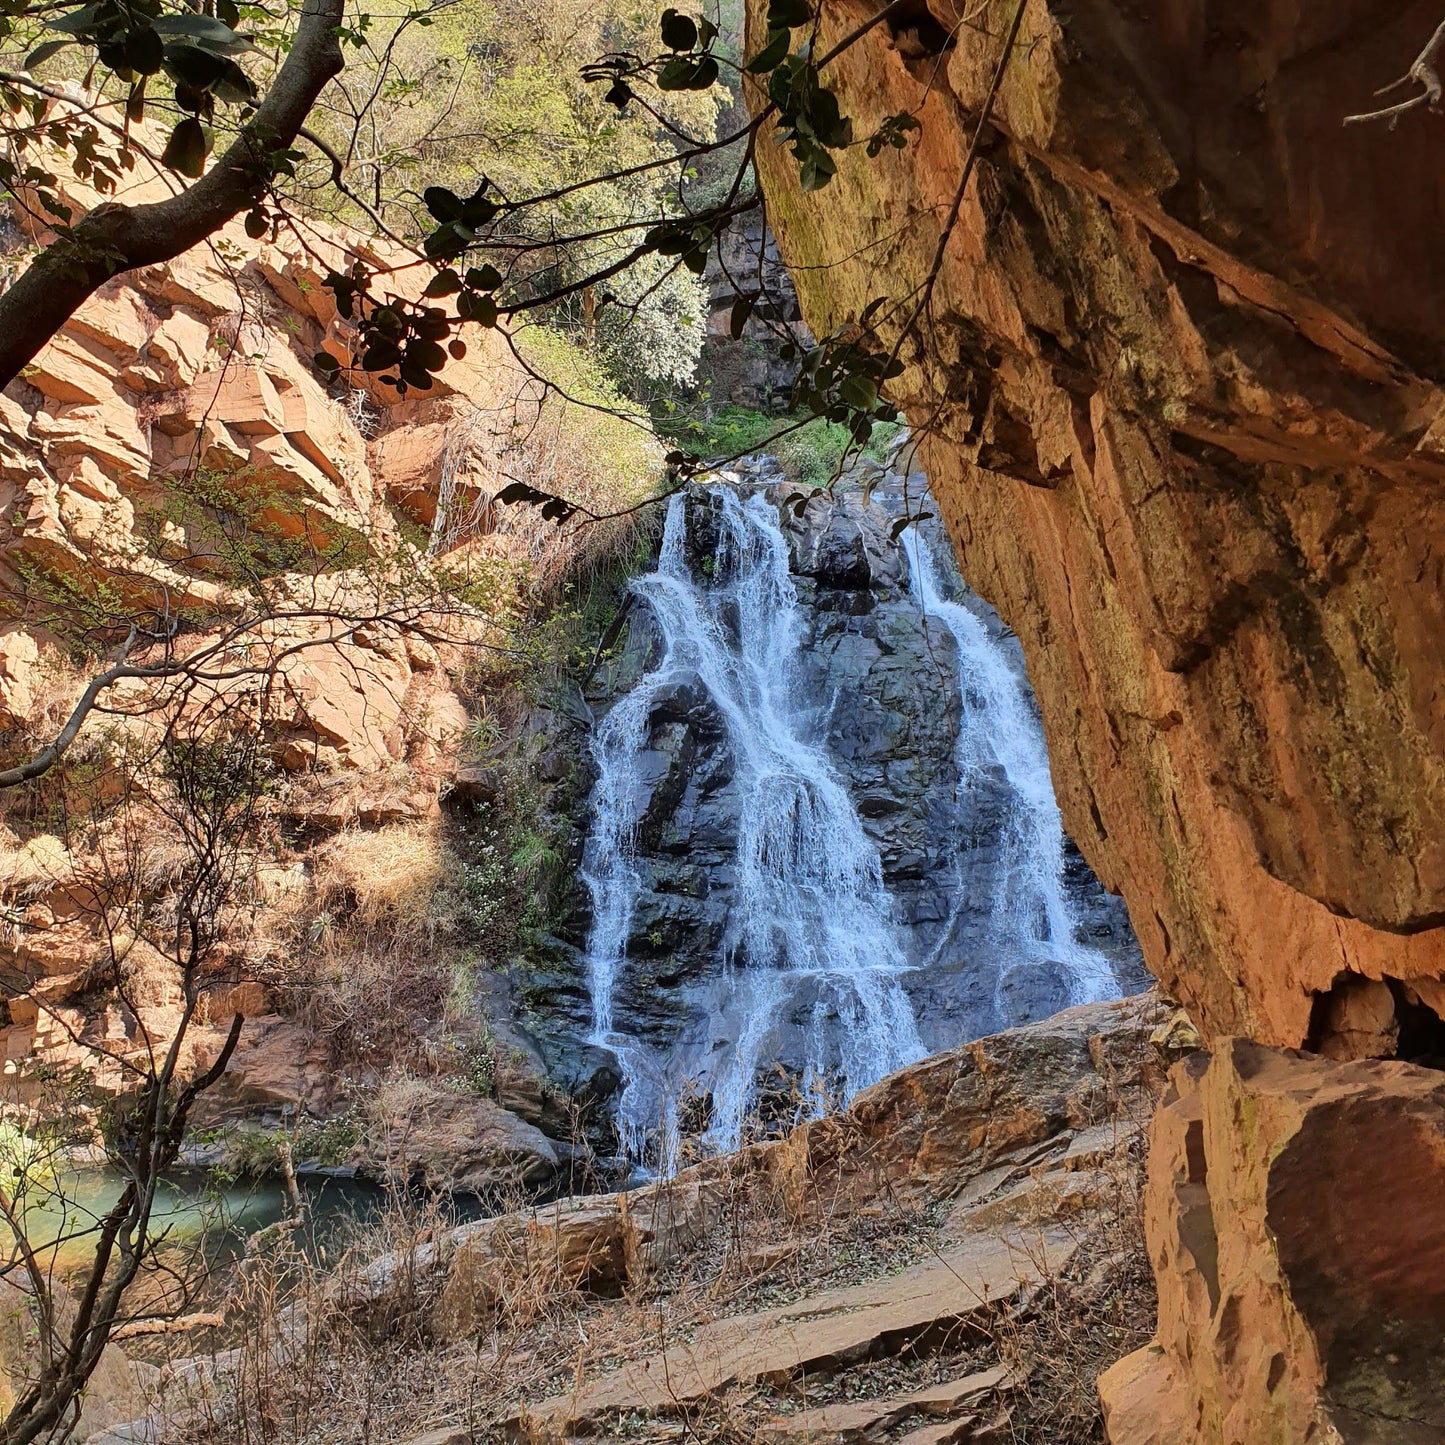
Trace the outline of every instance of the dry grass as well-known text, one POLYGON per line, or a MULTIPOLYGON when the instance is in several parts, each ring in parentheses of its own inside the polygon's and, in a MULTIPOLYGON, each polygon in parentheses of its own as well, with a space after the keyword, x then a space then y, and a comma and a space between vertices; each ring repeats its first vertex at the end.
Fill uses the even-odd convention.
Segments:
MULTIPOLYGON (((652 1271, 634 1262, 621 1298, 598 1298, 522 1227, 530 1212, 545 1224, 545 1205, 482 1228, 483 1252, 457 1297, 443 1293, 448 1273, 429 1267, 441 1222, 436 1210, 417 1212, 402 1198, 339 1257, 304 1256, 291 1247, 253 1263, 235 1289, 224 1379, 183 1403, 174 1395, 164 1438, 179 1445, 342 1445, 342 1441, 389 1445, 444 1426, 502 1445, 527 1407, 580 1389, 583 1381, 666 1348, 701 1348, 699 1330, 717 1320, 786 1305, 824 1290, 888 1275, 943 1252, 972 1216, 954 1217, 950 1201, 910 1202, 885 1187, 862 1206, 810 1196, 804 1217, 790 1211, 763 1173, 739 1160, 707 1183, 716 1212, 702 1235, 682 1243, 652 1271)), ((761 1440, 771 1420, 842 1400, 876 1400, 1001 1364, 1014 1369, 1018 1387, 989 1405, 993 1445, 1097 1445, 1103 1438, 1095 1380, 1102 1369, 1149 1338, 1155 1303, 1138 1220, 1143 1137, 1125 1130, 1097 1169, 1088 1212, 1072 1216, 1079 1241, 1069 1263, 997 1308, 912 1348, 800 1380, 739 1387, 664 1415, 622 1414, 595 1421, 598 1438, 709 1445, 761 1440)), ((1120 1119, 1148 1103, 1141 1092, 1114 1100, 1120 1119)))
POLYGON ((430 942, 453 926, 455 901, 449 896, 461 867, 432 821, 346 831, 313 855, 314 900, 319 912, 343 916, 362 930, 384 930, 395 943, 430 942))
MULTIPOLYGON (((921 1258, 937 1225, 937 1212, 881 1210, 846 1219, 793 1221, 753 1175, 732 1181, 718 1225, 659 1274, 618 1300, 596 1298, 559 1275, 555 1263, 522 1245, 498 1248, 500 1308, 468 1338, 447 1344, 433 1334, 440 1296, 439 1279, 425 1267, 432 1243, 446 1224, 438 1207, 415 1209, 400 1195, 382 1217, 357 1230, 349 1248, 328 1258, 291 1236, 238 1273, 227 1308, 230 1324, 217 1338, 217 1369, 190 1365, 172 1375, 163 1400, 169 1416, 163 1437, 177 1445, 331 1445, 408 1440, 432 1427, 458 1422, 489 1440, 524 1404, 569 1391, 582 1376, 653 1353, 721 1317, 789 1302, 821 1288, 891 1273, 921 1258), (376 1260, 385 1260, 388 1288, 376 1292, 376 1260)), ((530 1211, 519 1194, 512 1202, 524 1219, 530 1211)))
POLYGON ((60 838, 47 834, 38 834, 22 844, 7 828, 4 837, 0 839, 0 893, 11 906, 22 904, 41 894, 46 893, 70 876, 74 864, 69 852, 60 838))

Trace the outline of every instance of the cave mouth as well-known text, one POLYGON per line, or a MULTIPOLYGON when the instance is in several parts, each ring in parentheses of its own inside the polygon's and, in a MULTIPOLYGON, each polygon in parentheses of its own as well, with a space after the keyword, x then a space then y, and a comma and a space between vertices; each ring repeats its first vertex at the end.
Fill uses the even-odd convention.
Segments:
POLYGON ((1314 997, 1305 1049, 1338 1062, 1375 1058, 1396 1060, 1445 1071, 1445 1020, 1408 984, 1396 978, 1373 979, 1347 972, 1339 974, 1329 989, 1318 992, 1314 997))

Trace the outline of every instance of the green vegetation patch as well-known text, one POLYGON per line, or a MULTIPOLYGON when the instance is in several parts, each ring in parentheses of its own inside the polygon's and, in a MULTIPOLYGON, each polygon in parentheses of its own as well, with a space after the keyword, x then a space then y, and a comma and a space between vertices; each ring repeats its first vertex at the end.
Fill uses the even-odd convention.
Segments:
MULTIPOLYGON (((726 459, 763 453, 774 456, 787 479, 806 485, 824 486, 836 478, 849 451, 851 437, 848 428, 819 417, 805 419, 789 415, 774 415, 733 405, 721 407, 706 417, 657 417, 657 430, 674 442, 709 459, 726 459)), ((862 455, 881 462, 900 429, 899 424, 877 423, 862 455)))

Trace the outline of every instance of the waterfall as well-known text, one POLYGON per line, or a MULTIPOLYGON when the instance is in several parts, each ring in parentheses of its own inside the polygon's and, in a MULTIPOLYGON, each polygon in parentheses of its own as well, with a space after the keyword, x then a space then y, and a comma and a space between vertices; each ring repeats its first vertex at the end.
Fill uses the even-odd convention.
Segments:
POLYGON ((804 626, 777 511, 763 496, 709 487, 719 532, 713 579, 706 586, 693 577, 685 559, 686 498, 679 494, 669 505, 658 568, 632 584, 662 631, 663 660, 611 709, 594 733, 593 825, 581 869, 594 909, 586 957, 591 992, 593 1041, 614 1050, 624 1075, 618 1123, 626 1149, 666 1173, 676 1162, 678 1094, 687 1084, 712 1096, 706 1142, 717 1149, 736 1148, 756 1099, 756 1074, 785 1015, 805 1013, 806 1069, 815 1111, 826 1089, 838 1084, 846 1097, 925 1053, 901 979, 908 966, 896 933, 879 857, 825 748, 816 740, 806 699, 802 649, 804 626), (664 691, 686 682, 704 691, 725 729, 739 803, 732 885, 716 1006, 734 1020, 733 1038, 720 1057, 696 1061, 704 1077, 681 1079, 676 1064, 617 1027, 612 1007, 642 880, 634 855, 650 714, 664 691))
MULTIPOLYGON (((991 911, 993 927, 1016 963, 1043 962, 1064 969, 1072 1004, 1093 1002, 1117 996, 1118 986, 1107 958, 1076 939, 1077 919, 1063 886, 1064 834, 1050 775, 1044 737, 1024 681, 1013 669, 1002 645, 992 637, 982 620, 964 605, 945 598, 927 542, 913 526, 902 532, 914 597, 923 613, 941 620, 957 644, 959 687, 963 706, 957 748, 960 802, 990 764, 1000 767, 1013 800, 1001 843, 1001 864, 991 911)), ((952 912, 933 953, 941 952, 967 901, 961 877, 952 912)), ((996 978, 995 1004, 1004 1015, 1003 990, 1013 966, 1004 964, 996 978)))

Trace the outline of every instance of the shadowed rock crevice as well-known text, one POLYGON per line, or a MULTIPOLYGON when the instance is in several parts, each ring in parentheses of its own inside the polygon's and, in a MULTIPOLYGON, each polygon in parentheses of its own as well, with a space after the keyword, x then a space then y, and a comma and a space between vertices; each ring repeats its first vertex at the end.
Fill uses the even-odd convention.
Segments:
POLYGON ((1408 985, 1397 979, 1372 980, 1357 974, 1342 973, 1329 990, 1316 994, 1312 1008, 1310 1031, 1306 1046, 1310 1051, 1338 1061, 1375 1058, 1404 1060, 1432 1068, 1445 1067, 1445 1021, 1408 985))
MULTIPOLYGON (((1315 1336, 1326 1373, 1325 1398, 1368 1421, 1400 1421, 1445 1430, 1445 1405, 1440 1386, 1445 1377, 1445 1233, 1440 1228, 1440 1201, 1445 1198, 1445 1117, 1440 1110, 1401 1110, 1388 1100, 1347 1100, 1313 1111, 1271 1167, 1267 1215, 1291 1301, 1315 1336)), ((1383 1436, 1340 1422, 1347 1445, 1383 1436)))

